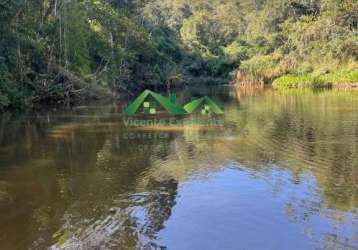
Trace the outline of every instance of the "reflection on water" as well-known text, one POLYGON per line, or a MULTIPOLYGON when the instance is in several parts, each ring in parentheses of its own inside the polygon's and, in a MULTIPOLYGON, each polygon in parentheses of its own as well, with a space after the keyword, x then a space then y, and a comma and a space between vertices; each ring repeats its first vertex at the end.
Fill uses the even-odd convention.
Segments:
MULTIPOLYGON (((280 93, 269 90, 248 90, 234 91, 228 88, 207 90, 212 97, 225 108, 224 127, 194 127, 187 126, 171 129, 158 127, 135 129, 125 126, 120 107, 79 107, 71 111, 62 111, 17 117, 2 116, 0 128, 0 244, 2 249, 94 249, 100 246, 104 249, 159 249, 167 247, 171 249, 357 249, 358 243, 358 96, 352 93, 326 92, 317 93, 294 91, 280 93)), ((181 94, 182 98, 205 93, 199 89, 181 94)))

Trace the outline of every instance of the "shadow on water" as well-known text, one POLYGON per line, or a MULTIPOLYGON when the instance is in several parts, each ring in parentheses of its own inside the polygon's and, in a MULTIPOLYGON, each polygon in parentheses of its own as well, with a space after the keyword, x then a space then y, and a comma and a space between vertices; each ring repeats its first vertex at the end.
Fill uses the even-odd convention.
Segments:
MULTIPOLYGON (((70 111, 61 111, 53 113, 40 113, 14 119, 2 117, 0 129, 0 244, 5 249, 42 248, 65 249, 91 249, 99 246, 110 249, 160 249, 166 247, 177 249, 235 249, 239 248, 258 249, 337 249, 354 249, 358 247, 358 98, 355 94, 329 91, 316 93, 297 91, 275 92, 270 89, 232 89, 228 86, 214 89, 196 89, 179 94, 179 101, 189 100, 191 96, 209 95, 224 108, 225 114, 217 119, 225 121, 221 127, 205 126, 196 127, 184 126, 171 130, 160 127, 136 128, 125 126, 120 106, 79 107, 70 111)), ((209 119, 196 114, 181 119, 209 119)))

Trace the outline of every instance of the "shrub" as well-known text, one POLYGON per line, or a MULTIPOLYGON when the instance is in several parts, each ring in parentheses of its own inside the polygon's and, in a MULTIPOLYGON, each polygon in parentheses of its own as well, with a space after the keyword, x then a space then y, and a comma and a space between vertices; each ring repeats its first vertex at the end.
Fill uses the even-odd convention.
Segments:
POLYGON ((299 75, 286 75, 279 78, 274 81, 272 85, 273 85, 274 88, 288 88, 307 87, 311 85, 312 85, 313 79, 314 78, 310 75, 306 74, 303 74, 299 75))
POLYGON ((256 56, 250 59, 245 61, 241 63, 240 70, 246 75, 248 75, 255 79, 259 81, 268 82, 281 75, 285 73, 280 61, 282 58, 281 54, 275 53, 270 55, 264 55, 256 56))
POLYGON ((328 88, 334 86, 345 85, 358 84, 358 70, 351 71, 340 71, 318 75, 313 73, 309 74, 291 75, 286 75, 281 77, 277 79, 273 82, 273 87, 277 89, 294 88, 328 88))
POLYGON ((358 82, 358 70, 354 70, 356 71, 342 71, 330 73, 326 74, 321 77, 323 81, 328 82, 332 84, 357 84, 358 82))

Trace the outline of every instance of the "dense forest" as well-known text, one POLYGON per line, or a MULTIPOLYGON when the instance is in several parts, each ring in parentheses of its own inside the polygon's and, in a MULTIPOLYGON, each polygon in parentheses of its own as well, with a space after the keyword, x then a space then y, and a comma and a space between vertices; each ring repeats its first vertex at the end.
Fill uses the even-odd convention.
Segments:
POLYGON ((70 103, 74 100, 115 95, 124 92, 134 92, 153 86, 165 88, 175 85, 206 84, 218 84, 236 81, 242 83, 271 83, 286 86, 304 83, 318 85, 329 83, 358 83, 358 0, 157 0, 0 0, 0 109, 19 109, 37 104, 70 103))

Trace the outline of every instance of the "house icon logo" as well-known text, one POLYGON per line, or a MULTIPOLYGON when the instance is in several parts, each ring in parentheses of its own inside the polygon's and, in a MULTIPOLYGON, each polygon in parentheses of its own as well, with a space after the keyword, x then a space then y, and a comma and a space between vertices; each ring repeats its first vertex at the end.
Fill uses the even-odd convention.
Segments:
POLYGON ((200 98, 192 100, 192 101, 184 106, 184 108, 188 114, 190 114, 201 108, 201 114, 205 115, 212 114, 224 114, 224 113, 218 105, 210 98, 206 96, 201 98, 200 98))
POLYGON ((129 105, 125 111, 126 114, 131 114, 131 115, 135 114, 141 110, 142 110, 144 114, 148 114, 153 115, 157 114, 157 110, 159 106, 159 105, 170 114, 177 115, 187 114, 187 112, 181 107, 175 104, 176 98, 173 97, 169 99, 161 95, 156 93, 149 90, 145 90, 142 94, 137 97, 132 104, 129 105))
POLYGON ((179 106, 176 102, 176 96, 172 95, 168 98, 149 90, 146 90, 141 94, 126 108, 124 112, 129 115, 133 115, 138 113, 142 113, 146 115, 156 115, 159 110, 163 110, 173 115, 186 115, 191 114, 195 112, 199 112, 204 115, 215 114, 219 115, 224 113, 218 105, 210 98, 206 96, 204 97, 194 99, 183 107, 179 106))

